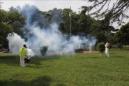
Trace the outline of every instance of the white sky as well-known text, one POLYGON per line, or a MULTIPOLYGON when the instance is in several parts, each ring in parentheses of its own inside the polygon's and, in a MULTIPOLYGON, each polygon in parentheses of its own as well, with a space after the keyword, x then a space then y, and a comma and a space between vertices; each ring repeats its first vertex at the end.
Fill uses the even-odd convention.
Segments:
POLYGON ((3 1, 2 5, 2 9, 8 10, 11 6, 15 7, 19 6, 22 7, 26 4, 28 4, 36 6, 38 9, 39 7, 39 10, 43 11, 47 11, 52 9, 55 8, 62 8, 60 9, 66 8, 70 8, 71 5, 71 9, 77 12, 80 10, 81 6, 85 6, 88 5, 86 1, 87 0, 0 0, 2 3, 3 1))

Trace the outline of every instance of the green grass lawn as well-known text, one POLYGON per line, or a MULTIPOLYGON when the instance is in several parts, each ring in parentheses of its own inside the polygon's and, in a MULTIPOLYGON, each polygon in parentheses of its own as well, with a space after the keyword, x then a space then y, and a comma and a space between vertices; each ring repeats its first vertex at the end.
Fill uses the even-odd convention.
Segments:
POLYGON ((9 54, 6 54, 0 53, 0 86, 129 86, 129 50, 124 50, 115 49, 111 50, 111 57, 108 58, 104 56, 99 53, 95 53, 89 54, 91 53, 83 54, 83 53, 72 55, 59 56, 43 57, 37 57, 33 58, 31 62, 27 67, 23 68, 19 66, 19 58, 20 57, 9 54))

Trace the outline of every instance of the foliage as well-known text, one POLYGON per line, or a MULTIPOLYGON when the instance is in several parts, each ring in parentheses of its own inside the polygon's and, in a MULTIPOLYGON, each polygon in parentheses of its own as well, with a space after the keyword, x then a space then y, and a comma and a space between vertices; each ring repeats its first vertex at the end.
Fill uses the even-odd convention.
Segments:
POLYGON ((105 51, 105 45, 102 41, 101 43, 98 43, 97 46, 98 51, 102 53, 105 51))
POLYGON ((121 45, 125 45, 129 44, 129 23, 128 23, 124 25, 123 25, 120 30, 119 30, 115 36, 117 42, 123 44, 121 45))
POLYGON ((6 38, 8 33, 15 32, 21 35, 22 34, 21 27, 25 26, 24 25, 24 17, 15 9, 11 8, 10 11, 5 11, 1 9, 0 10, 0 41, 1 39, 0 43, 4 48, 8 48, 8 43, 6 38))
POLYGON ((126 15, 126 11, 128 10, 129 6, 129 0, 88 0, 88 2, 92 2, 92 5, 88 6, 83 6, 83 9, 87 10, 85 11, 87 12, 94 11, 89 14, 92 15, 93 15, 100 18, 104 18, 111 22, 115 22, 114 21, 118 22, 118 24, 121 24, 123 20, 124 19, 129 17, 127 13, 126 15))

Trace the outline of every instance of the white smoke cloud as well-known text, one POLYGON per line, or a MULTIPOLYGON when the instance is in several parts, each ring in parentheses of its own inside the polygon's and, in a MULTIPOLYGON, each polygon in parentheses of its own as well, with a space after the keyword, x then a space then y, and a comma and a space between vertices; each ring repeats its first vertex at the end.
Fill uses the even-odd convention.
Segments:
POLYGON ((46 21, 48 19, 45 19, 44 15, 42 15, 38 14, 38 10, 35 7, 31 6, 26 7, 21 10, 21 12, 26 18, 26 24, 24 30, 24 31, 27 30, 27 32, 25 32, 25 35, 27 39, 27 41, 23 41, 25 40, 18 35, 19 34, 14 33, 11 35, 9 34, 7 38, 9 42, 9 47, 11 52, 16 54, 19 52, 17 52, 20 47, 22 47, 23 44, 26 43, 28 47, 32 49, 32 50, 35 54, 36 55, 41 55, 41 49, 45 46, 47 47, 47 51, 46 54, 48 55, 71 54, 75 53, 75 50, 78 49, 82 48, 86 48, 91 50, 95 44, 96 43, 96 39, 95 38, 90 36, 88 37, 76 36, 72 36, 68 38, 60 31, 58 27, 59 27, 60 22, 62 22, 61 18, 60 11, 56 10, 55 9, 53 13, 52 11, 52 20, 49 25, 46 21), (42 21, 43 25, 48 25, 46 28, 46 26, 41 28, 40 25, 38 25, 39 20, 42 21), (35 19, 37 20, 32 20, 34 14, 38 15, 39 18, 35 19))
POLYGON ((15 53, 13 54, 18 54, 19 49, 24 45, 22 44, 25 44, 24 38, 23 40, 18 34, 14 33, 9 33, 7 37, 7 39, 9 42, 9 48, 10 52, 15 53))

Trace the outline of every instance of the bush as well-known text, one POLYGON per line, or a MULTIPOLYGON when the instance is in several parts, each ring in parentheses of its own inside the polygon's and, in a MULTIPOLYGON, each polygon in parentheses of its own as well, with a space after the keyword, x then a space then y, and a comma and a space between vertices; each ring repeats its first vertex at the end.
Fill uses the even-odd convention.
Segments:
POLYGON ((102 41, 101 43, 98 43, 97 46, 97 50, 101 52, 102 54, 105 50, 105 45, 102 41))
POLYGON ((41 48, 40 51, 43 57, 45 55, 48 49, 48 48, 49 47, 45 46, 41 48))
POLYGON ((117 48, 121 48, 119 49, 123 48, 123 47, 122 43, 117 43, 117 48))
POLYGON ((0 44, 0 50, 2 48, 2 44, 0 44))

